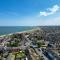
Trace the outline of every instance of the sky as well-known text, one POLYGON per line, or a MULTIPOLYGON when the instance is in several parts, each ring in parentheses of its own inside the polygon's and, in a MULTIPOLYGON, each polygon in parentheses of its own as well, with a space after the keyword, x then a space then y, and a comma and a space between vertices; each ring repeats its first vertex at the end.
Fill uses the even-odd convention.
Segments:
POLYGON ((52 25, 50 26, 55 25, 59 25, 60 27, 60 0, 0 0, 0 26, 47 26, 50 25, 48 26, 52 25))

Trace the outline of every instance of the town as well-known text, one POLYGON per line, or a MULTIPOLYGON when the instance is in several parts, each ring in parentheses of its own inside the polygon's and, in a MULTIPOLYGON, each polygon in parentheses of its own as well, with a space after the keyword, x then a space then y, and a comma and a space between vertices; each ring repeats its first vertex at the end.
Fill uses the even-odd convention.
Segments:
POLYGON ((39 26, 38 28, 23 32, 18 32, 13 34, 9 34, 0 36, 0 60, 60 60, 60 31, 59 27, 42 27, 40 28, 39 26))

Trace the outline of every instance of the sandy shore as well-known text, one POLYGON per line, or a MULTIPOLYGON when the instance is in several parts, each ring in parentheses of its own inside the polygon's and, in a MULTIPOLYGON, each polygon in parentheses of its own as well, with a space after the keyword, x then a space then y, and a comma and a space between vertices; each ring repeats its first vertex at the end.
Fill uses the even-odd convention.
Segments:
POLYGON ((35 28, 37 29, 33 29, 24 31, 12 33, 3 35, 0 35, 0 37, 3 37, 14 34, 18 34, 19 32, 19 34, 23 33, 27 33, 32 32, 38 30, 40 30, 40 28, 35 28))

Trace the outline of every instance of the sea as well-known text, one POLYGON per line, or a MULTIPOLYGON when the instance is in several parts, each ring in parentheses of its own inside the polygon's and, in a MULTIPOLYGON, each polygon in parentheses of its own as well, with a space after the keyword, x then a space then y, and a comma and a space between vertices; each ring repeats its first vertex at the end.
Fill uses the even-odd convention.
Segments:
POLYGON ((0 26, 0 35, 10 34, 13 33, 25 31, 30 30, 35 28, 36 27, 28 26, 0 26))

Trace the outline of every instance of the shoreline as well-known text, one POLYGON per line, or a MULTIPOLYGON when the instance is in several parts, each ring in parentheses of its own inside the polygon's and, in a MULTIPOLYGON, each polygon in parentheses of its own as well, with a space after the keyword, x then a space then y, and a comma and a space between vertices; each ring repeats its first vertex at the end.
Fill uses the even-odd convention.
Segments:
POLYGON ((0 35, 0 37, 5 37, 7 34, 7 36, 15 34, 16 34, 20 33, 19 34, 23 33, 27 33, 31 32, 35 30, 40 30, 40 28, 36 28, 32 29, 24 31, 19 32, 11 33, 0 35))

